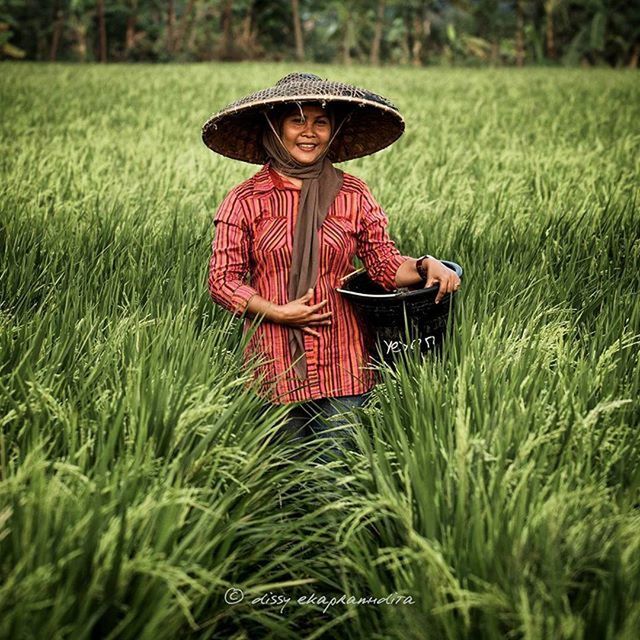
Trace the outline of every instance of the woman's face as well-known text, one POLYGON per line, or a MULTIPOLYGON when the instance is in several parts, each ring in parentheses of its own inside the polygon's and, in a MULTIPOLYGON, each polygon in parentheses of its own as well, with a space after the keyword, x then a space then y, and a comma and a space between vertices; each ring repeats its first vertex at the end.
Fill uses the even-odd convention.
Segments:
POLYGON ((285 146, 293 158, 302 164, 310 164, 316 161, 326 148, 331 137, 331 126, 327 111, 318 106, 303 105, 302 109, 304 116, 304 121, 301 116, 300 111, 297 107, 284 118, 281 130, 281 137, 285 146))

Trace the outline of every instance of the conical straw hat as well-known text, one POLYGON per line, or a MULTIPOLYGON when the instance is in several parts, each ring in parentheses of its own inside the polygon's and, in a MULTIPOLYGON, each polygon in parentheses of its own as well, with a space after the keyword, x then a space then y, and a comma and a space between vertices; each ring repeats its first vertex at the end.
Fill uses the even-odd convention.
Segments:
POLYGON ((332 162, 340 162, 372 154, 390 145, 402 135, 405 126, 403 118, 396 107, 388 99, 369 91, 349 84, 325 80, 313 74, 305 73, 291 73, 278 81, 275 86, 251 94, 232 103, 208 119, 202 129, 203 142, 212 150, 227 157, 255 164, 264 164, 268 158, 261 142, 263 128, 266 122, 264 112, 268 115, 279 105, 312 102, 336 108, 338 123, 346 119, 326 154, 332 162))

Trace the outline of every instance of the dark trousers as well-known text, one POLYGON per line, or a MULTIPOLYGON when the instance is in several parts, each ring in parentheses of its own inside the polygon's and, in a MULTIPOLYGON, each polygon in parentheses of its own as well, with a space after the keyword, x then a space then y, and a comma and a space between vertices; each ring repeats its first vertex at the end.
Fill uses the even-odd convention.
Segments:
POLYGON ((359 422, 357 413, 351 410, 364 406, 371 395, 371 391, 359 395, 343 396, 317 399, 293 404, 283 430, 283 435, 293 441, 297 441, 314 436, 326 443, 319 455, 319 460, 326 463, 334 456, 341 457, 341 451, 337 445, 338 441, 346 448, 354 449, 353 434, 353 428, 350 423, 359 422))

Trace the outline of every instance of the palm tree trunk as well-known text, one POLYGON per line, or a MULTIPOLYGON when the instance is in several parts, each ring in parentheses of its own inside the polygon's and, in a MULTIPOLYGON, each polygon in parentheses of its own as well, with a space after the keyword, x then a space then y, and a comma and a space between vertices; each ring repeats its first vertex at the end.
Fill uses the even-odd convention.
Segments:
POLYGON ((195 0, 189 0, 188 4, 182 17, 177 27, 174 40, 174 51, 183 51, 186 43, 186 33, 191 24, 193 19, 192 15, 194 10, 195 0))
POLYGON ((385 0, 378 0, 376 19, 374 27, 374 35, 370 52, 370 65, 380 65, 380 51, 384 22, 385 0))
POLYGON ((255 19, 255 0, 250 0, 241 24, 241 33, 238 39, 239 46, 245 53, 245 57, 251 59, 255 58, 260 49, 259 45, 257 41, 258 26, 255 19))
POLYGON ((57 52, 64 22, 64 15, 63 11, 58 8, 56 12, 56 18, 53 27, 52 39, 50 51, 49 56, 49 61, 54 62, 57 56, 57 52))
POLYGON ((412 25, 413 41, 411 49, 413 66, 417 67, 422 66, 422 54, 425 32, 426 20, 423 15, 424 6, 416 9, 413 15, 412 25))
POLYGON ((173 54, 174 50, 175 34, 175 15, 174 0, 168 0, 167 13, 167 38, 166 43, 167 50, 169 54, 173 54))
POLYGON ((223 9, 221 17, 222 35, 223 33, 222 41, 221 54, 222 60, 229 60, 233 58, 233 50, 232 9, 232 0, 226 0, 223 9))
POLYGON ((517 0, 516 5, 516 33, 515 37, 516 59, 516 63, 518 67, 523 67, 524 63, 524 13, 523 0, 517 0))
POLYGON ((82 62, 86 62, 87 52, 87 27, 82 17, 72 16, 70 21, 75 42, 72 46, 72 49, 75 53, 78 59, 82 62))
POLYGON ((305 59, 303 36, 301 25, 299 9, 299 0, 291 0, 291 4, 295 39, 296 55, 297 60, 302 61, 305 59))
POLYGON ((203 50, 201 44, 200 48, 197 48, 197 39, 200 32, 197 26, 203 24, 208 10, 208 6, 206 3, 196 0, 194 16, 189 25, 188 32, 186 36, 186 49, 199 60, 208 60, 212 59, 210 50, 203 50))
POLYGON ((135 27, 137 19, 136 14, 131 14, 127 16, 125 38, 125 54, 128 54, 130 52, 134 45, 135 27))
POLYGON ((106 29, 104 10, 104 0, 97 0, 97 10, 99 29, 99 59, 101 63, 107 63, 107 52, 106 29))
POLYGON ((555 38, 553 19, 554 5, 554 0, 545 0, 544 7, 545 7, 546 23, 546 40, 547 56, 552 60, 556 59, 555 38))

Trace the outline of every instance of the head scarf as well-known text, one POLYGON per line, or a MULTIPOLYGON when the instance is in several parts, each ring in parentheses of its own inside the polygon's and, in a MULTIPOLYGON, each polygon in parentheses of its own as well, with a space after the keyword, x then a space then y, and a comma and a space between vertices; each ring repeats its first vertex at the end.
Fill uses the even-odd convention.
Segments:
MULTIPOLYGON (((318 231, 325 219, 329 209, 342 186, 344 172, 335 168, 326 155, 332 141, 346 120, 342 120, 337 130, 334 111, 329 109, 332 136, 323 153, 312 164, 301 164, 291 156, 280 136, 281 126, 287 112, 282 113, 274 126, 265 112, 267 123, 264 128, 262 142, 274 168, 283 174, 302 179, 302 185, 299 201, 299 207, 294 234, 291 265, 288 284, 288 302, 305 295, 309 289, 314 287, 317 280, 320 256, 318 231)), ((301 328, 291 326, 289 330, 289 344, 295 373, 303 381, 307 376, 307 366, 303 332, 301 328)), ((298 104, 302 116, 302 107, 298 104)))

